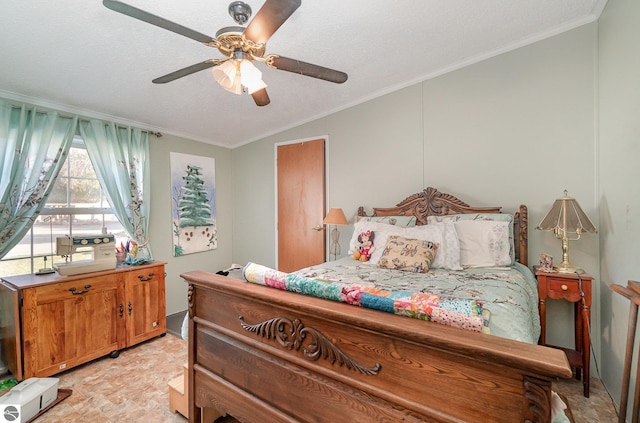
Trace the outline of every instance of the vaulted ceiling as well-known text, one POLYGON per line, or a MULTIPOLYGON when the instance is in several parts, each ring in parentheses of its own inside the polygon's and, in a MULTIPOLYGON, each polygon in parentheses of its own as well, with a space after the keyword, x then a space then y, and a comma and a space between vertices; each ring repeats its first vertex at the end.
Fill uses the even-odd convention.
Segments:
MULTIPOLYGON (((31 0, 3 2, 0 30, 0 97, 109 120, 231 148, 327 115, 398 89, 597 20, 606 0, 306 0, 267 42, 267 52, 346 72, 349 77, 344 84, 336 84, 267 67, 264 63, 254 62, 262 73, 272 103, 258 108, 249 94, 231 94, 216 83, 209 69, 163 84, 152 84, 153 79, 193 64, 222 56, 219 51, 188 38, 106 8, 100 0, 31 0)), ((237 25, 228 13, 229 2, 194 0, 124 0, 128 4, 212 37, 220 28, 237 25)), ((264 0, 246 0, 253 10, 254 18, 264 0)))

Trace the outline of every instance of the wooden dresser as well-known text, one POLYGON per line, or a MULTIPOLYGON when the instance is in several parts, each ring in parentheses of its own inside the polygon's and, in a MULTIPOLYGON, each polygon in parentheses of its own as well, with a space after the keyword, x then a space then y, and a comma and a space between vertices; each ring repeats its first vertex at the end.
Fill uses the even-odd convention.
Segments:
POLYGON ((149 264, 136 266, 120 266, 116 269, 70 276, 50 275, 22 275, 3 278, 0 282, 0 340, 2 348, 2 360, 18 381, 32 377, 47 377, 103 356, 117 357, 120 350, 149 339, 166 333, 165 262, 154 262, 149 264))

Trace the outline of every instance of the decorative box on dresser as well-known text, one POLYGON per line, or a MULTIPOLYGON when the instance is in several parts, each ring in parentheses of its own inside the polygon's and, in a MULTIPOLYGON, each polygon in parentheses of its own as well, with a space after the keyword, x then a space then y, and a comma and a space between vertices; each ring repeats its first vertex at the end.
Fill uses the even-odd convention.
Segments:
POLYGON ((536 277, 538 282, 539 310, 541 325, 540 345, 547 345, 564 351, 571 366, 576 369, 575 375, 577 379, 583 378, 583 393, 585 397, 589 397, 590 359, 590 310, 592 302, 592 277, 585 273, 578 274, 574 273, 547 272, 536 269, 536 277), (546 344, 546 302, 548 298, 556 300, 564 300, 574 303, 574 325, 575 349, 558 347, 546 344))
POLYGON ((120 266, 116 269, 69 276, 28 274, 3 278, 0 282, 0 339, 2 345, 2 359, 16 379, 21 380, 33 377, 47 377, 106 355, 116 358, 120 350, 149 339, 166 333, 165 262, 153 262, 145 265, 129 266, 120 266))

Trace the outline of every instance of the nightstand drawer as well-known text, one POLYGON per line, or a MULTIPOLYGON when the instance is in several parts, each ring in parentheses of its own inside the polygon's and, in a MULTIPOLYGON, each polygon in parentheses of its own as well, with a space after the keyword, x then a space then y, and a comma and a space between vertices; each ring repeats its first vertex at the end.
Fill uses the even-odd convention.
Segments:
POLYGON ((548 279, 548 294, 550 298, 557 299, 564 299, 575 302, 579 300, 581 296, 579 285, 576 281, 561 280, 552 278, 548 279))

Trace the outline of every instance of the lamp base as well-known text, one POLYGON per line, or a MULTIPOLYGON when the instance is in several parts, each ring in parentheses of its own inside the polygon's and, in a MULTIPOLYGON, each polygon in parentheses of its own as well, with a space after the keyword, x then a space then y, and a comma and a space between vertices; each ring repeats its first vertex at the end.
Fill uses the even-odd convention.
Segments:
POLYGON ((341 253, 340 245, 338 241, 340 235, 336 225, 334 228, 331 232, 332 243, 330 249, 330 253, 334 256, 334 260, 336 260, 338 255, 341 253))
POLYGON ((580 274, 584 273, 584 270, 575 266, 574 266, 570 263, 566 262, 568 263, 563 262, 553 268, 555 272, 566 274, 580 274))

